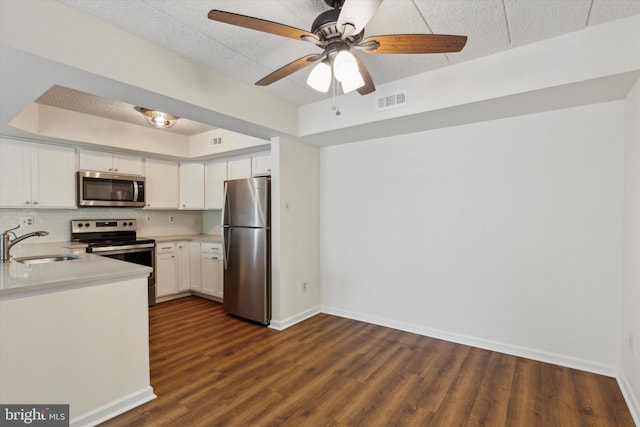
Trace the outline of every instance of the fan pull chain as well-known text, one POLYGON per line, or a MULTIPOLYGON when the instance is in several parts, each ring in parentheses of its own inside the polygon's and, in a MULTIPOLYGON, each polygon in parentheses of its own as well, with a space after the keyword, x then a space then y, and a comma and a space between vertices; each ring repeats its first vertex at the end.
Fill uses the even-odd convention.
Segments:
POLYGON ((341 114, 340 110, 339 109, 337 92, 338 90, 338 86, 336 80, 334 79, 336 78, 332 79, 332 90, 333 102, 334 104, 331 109, 334 111, 336 116, 340 116, 341 114))

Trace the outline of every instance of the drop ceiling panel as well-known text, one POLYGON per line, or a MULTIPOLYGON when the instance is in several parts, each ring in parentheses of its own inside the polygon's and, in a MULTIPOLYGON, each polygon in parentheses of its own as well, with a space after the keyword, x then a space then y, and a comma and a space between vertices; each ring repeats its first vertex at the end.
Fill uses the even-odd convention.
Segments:
POLYGON ((446 55, 451 64, 473 59, 510 48, 509 32, 504 12, 503 2, 499 0, 470 1, 466 0, 415 0, 415 4, 429 26, 434 33, 464 35, 468 37, 467 44, 461 52, 446 55))
POLYGON ((593 25, 609 21, 618 19, 636 14, 640 14, 640 0, 594 0, 592 6, 588 24, 593 25))
POLYGON ((587 23, 591 4, 591 0, 569 0, 559 1, 537 0, 505 0, 505 7, 511 33, 512 45, 516 47, 553 37, 566 33, 583 29, 587 23))

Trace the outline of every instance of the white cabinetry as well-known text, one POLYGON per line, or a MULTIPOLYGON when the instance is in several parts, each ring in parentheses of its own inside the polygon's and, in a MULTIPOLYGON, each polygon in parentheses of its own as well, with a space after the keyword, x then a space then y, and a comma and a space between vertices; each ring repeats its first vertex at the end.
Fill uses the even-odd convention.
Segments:
POLYGON ((180 162, 180 209, 204 209, 204 164, 197 162, 180 162))
POLYGON ((237 159, 229 160, 227 164, 227 175, 229 180, 238 179, 249 178, 252 176, 251 169, 251 157, 241 158, 237 159))
POLYGON ((189 253, 190 281, 190 289, 200 292, 202 288, 201 281, 201 263, 200 256, 201 246, 200 242, 189 242, 189 253))
POLYGON ((176 243, 177 271, 177 291, 181 292, 190 290, 190 247, 188 241, 180 241, 176 243))
POLYGON ((75 152, 74 148, 42 144, 33 144, 14 140, 0 139, 0 207, 75 208, 75 152))
POLYGON ((267 154, 255 155, 252 156, 252 174, 255 178, 255 176, 260 176, 271 175, 271 157, 270 153, 265 153, 267 154))
POLYGON ((156 251, 156 290, 157 298, 177 293, 177 271, 178 273, 176 254, 176 245, 172 242, 157 244, 156 251))
POLYGON ((203 293, 222 299, 223 297, 223 261, 222 244, 216 243, 201 243, 201 269, 202 291, 203 293))
POLYGON ((80 150, 79 162, 81 170, 99 171, 106 172, 116 172, 124 174, 142 175, 142 158, 123 154, 89 150, 80 150))
POLYGON ((145 190, 146 208, 153 209, 178 209, 179 205, 179 166, 178 162, 147 158, 145 161, 145 190))
POLYGON ((227 178, 227 161, 210 161, 205 164, 205 209, 223 209, 224 182, 227 178))

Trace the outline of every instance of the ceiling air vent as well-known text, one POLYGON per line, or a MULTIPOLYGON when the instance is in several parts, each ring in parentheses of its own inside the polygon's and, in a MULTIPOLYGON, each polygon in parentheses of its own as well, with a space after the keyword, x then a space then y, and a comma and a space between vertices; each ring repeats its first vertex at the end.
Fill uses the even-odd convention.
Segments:
POLYGON ((376 111, 382 111, 407 105, 407 90, 402 90, 395 93, 376 97, 376 111))
POLYGON ((213 137, 215 138, 211 138, 209 142, 209 146, 212 147, 218 146, 222 144, 222 137, 213 137))

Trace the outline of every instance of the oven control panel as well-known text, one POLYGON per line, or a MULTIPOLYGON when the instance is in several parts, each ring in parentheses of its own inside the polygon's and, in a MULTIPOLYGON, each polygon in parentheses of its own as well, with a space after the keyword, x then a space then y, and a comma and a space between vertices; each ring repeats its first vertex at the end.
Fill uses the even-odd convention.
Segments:
POLYGON ((90 220, 72 220, 71 223, 72 233, 106 232, 131 231, 136 231, 136 219, 120 219, 98 220, 92 219, 90 220))

